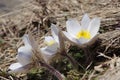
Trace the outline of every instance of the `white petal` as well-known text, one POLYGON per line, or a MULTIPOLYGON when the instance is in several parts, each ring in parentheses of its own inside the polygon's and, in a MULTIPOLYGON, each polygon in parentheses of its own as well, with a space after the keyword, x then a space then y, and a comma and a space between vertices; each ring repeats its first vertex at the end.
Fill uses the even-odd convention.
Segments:
POLYGON ((15 64, 11 64, 9 68, 9 69, 14 70, 19 68, 23 66, 24 65, 22 65, 19 63, 13 63, 15 64))
POLYGON ((22 48, 21 46, 18 50, 17 59, 22 65, 25 65, 31 62, 32 60, 32 52, 31 48, 24 46, 22 48))
POLYGON ((66 21, 66 25, 67 31, 70 35, 74 35, 75 36, 81 29, 81 27, 78 21, 74 19, 68 19, 70 20, 66 21))
POLYGON ((27 34, 25 34, 22 38, 24 43, 27 47, 28 44, 30 47, 31 44, 29 38, 27 34))
POLYGON ((59 30, 56 25, 52 24, 51 25, 51 29, 52 35, 56 41, 58 43, 59 43, 58 36, 59 30))
POLYGON ((48 49, 48 47, 43 47, 42 49, 41 47, 41 52, 46 55, 50 55, 51 56, 57 53, 56 51, 51 51, 53 50, 48 49))
POLYGON ((40 49, 45 61, 47 62, 57 53, 57 49, 56 51, 53 51, 47 47, 42 48, 40 49))
POLYGON ((25 65, 23 65, 19 63, 13 63, 15 64, 11 64, 9 68, 9 71, 7 72, 12 73, 27 73, 34 65, 32 63, 25 65))
POLYGON ((68 40, 76 44, 82 44, 78 41, 80 40, 78 40, 73 37, 67 32, 63 31, 63 33, 68 40))
POLYGON ((80 38, 79 41, 81 44, 81 45, 86 43, 90 40, 88 39, 80 38))
POLYGON ((88 31, 89 30, 91 34, 92 39, 95 35, 97 35, 98 32, 100 27, 100 19, 99 18, 96 18, 92 19, 89 25, 88 31))
POLYGON ((16 72, 20 73, 24 71, 24 69, 22 67, 24 66, 19 63, 13 63, 15 64, 11 64, 9 68, 11 71, 12 72, 16 72))
POLYGON ((85 14, 82 19, 81 21, 81 25, 82 29, 86 30, 88 28, 90 21, 90 19, 88 15, 86 14, 85 14))
POLYGON ((45 36, 45 42, 54 41, 54 38, 51 36, 45 36))
POLYGON ((56 53, 59 47, 57 43, 54 44, 50 46, 47 46, 46 49, 47 50, 54 54, 55 53, 56 53))
POLYGON ((88 41, 87 45, 92 45, 98 38, 98 33, 97 35, 93 37, 93 38, 88 41))

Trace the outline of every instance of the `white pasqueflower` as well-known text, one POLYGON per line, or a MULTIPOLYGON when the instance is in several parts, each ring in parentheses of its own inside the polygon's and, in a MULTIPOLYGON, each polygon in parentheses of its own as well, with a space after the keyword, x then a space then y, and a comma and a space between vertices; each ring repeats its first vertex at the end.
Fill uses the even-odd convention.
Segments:
POLYGON ((52 24, 51 23, 51 28, 52 36, 46 36, 45 38, 45 42, 47 45, 47 46, 40 49, 42 54, 43 54, 44 60, 47 62, 57 53, 59 46, 58 33, 59 31, 56 25, 52 24))
POLYGON ((70 19, 66 22, 66 26, 67 32, 65 31, 63 31, 64 34, 67 39, 76 44, 79 45, 85 44, 92 43, 95 38, 95 37, 98 33, 100 26, 100 19, 98 18, 93 18, 91 21, 88 15, 86 13, 83 17, 81 22, 80 23, 76 20, 74 19, 70 19))
POLYGON ((32 62, 32 47, 30 42, 29 39, 28 35, 24 35, 23 38, 22 38, 25 45, 26 46, 23 46, 19 48, 18 49, 17 59, 19 61, 16 63, 11 64, 9 68, 11 71, 9 72, 22 72, 26 71, 23 67, 32 62))

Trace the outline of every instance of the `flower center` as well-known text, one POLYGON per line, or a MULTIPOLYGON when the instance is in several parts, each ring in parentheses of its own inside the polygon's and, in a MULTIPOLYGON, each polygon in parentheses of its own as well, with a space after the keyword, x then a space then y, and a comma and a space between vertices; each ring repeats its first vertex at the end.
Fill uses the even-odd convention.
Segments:
POLYGON ((76 36, 77 39, 81 38, 90 39, 91 37, 90 32, 86 30, 82 30, 78 32, 76 36))
POLYGON ((53 40, 50 41, 45 43, 48 45, 49 46, 50 46, 54 44, 56 42, 53 40))

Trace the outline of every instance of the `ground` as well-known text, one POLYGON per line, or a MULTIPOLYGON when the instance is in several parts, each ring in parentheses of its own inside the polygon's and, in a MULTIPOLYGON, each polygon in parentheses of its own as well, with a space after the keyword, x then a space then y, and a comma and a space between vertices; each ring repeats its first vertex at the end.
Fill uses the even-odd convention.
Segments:
MULTIPOLYGON (((29 32, 32 33, 35 38, 39 43, 40 47, 44 46, 43 42, 44 40, 44 35, 49 35, 51 34, 50 29, 50 24, 52 23, 56 24, 63 30, 65 30, 66 22, 66 20, 70 18, 74 18, 80 21, 83 15, 86 13, 91 17, 89 18, 98 17, 101 19, 101 26, 99 31, 100 35, 99 34, 99 39, 95 45, 92 45, 95 55, 94 56, 94 60, 92 64, 93 65, 89 65, 89 68, 84 67, 84 71, 80 66, 79 70, 75 70, 69 61, 65 57, 61 57, 60 60, 58 60, 54 61, 50 64, 66 76, 67 80, 120 80, 119 74, 120 70, 119 66, 120 47, 120 1, 118 0, 25 0, 27 1, 21 0, 11 0, 10 2, 7 0, 1 0, 0 3, 0 56, 0 79, 3 80, 34 80, 32 79, 39 80, 57 80, 55 76, 54 76, 46 70, 41 68, 37 70, 35 69, 31 70, 29 73, 25 74, 10 74, 7 72, 9 65, 17 61, 16 60, 17 49, 23 44, 21 38, 24 34, 29 32)), ((66 42, 68 45, 67 50, 69 55, 73 56, 74 59, 83 66, 84 66, 84 53, 82 50, 75 46, 70 46, 68 42, 66 42)))

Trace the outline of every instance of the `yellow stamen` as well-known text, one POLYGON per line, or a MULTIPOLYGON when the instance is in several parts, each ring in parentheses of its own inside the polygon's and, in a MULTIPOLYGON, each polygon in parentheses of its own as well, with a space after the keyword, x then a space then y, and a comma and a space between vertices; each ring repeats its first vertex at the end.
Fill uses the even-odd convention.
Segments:
POLYGON ((81 38, 90 39, 91 37, 90 32, 86 30, 81 30, 81 31, 77 33, 76 37, 77 39, 81 38))
POLYGON ((56 42, 53 40, 50 41, 45 43, 48 45, 49 46, 50 46, 54 44, 56 42))

